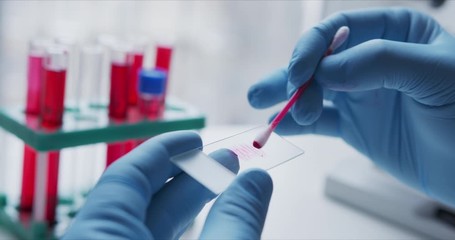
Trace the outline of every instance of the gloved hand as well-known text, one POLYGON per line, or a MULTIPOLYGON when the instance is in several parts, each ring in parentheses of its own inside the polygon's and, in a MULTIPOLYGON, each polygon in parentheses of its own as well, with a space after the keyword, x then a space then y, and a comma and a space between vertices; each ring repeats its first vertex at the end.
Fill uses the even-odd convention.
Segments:
POLYGON ((356 11, 340 13, 330 17, 303 35, 295 48, 288 68, 281 70, 251 87, 248 96, 252 107, 265 108, 287 99, 295 88, 302 85, 314 74, 315 79, 293 108, 277 128, 277 132, 283 134, 314 133, 338 136, 372 159, 375 163, 406 183, 447 204, 455 207, 455 116, 455 38, 449 34, 433 19, 423 14, 409 9, 393 8, 356 11), (320 60, 337 30, 340 26, 349 26, 350 35, 347 41, 332 55, 320 60), (332 101, 333 107, 323 106, 323 98, 332 101))
MULTIPOLYGON (((177 239, 207 202, 216 196, 176 167, 169 161, 170 157, 201 146, 202 144, 200 137, 195 132, 183 131, 160 135, 144 143, 127 155, 117 161, 108 168, 90 194, 86 202, 65 234, 64 239, 177 239)), ((224 238, 243 238, 256 239, 260 238, 272 191, 272 180, 266 172, 258 170, 253 170, 240 175, 217 200, 211 210, 202 236, 224 238)), ((238 160, 235 154, 227 150, 220 150, 211 155, 219 162, 234 171, 238 171, 238 160)))

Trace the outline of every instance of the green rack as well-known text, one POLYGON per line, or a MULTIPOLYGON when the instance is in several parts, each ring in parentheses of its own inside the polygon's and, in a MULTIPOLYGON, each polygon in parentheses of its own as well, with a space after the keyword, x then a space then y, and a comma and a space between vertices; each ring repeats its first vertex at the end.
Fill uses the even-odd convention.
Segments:
POLYGON ((79 107, 66 106, 63 118, 63 127, 56 129, 52 129, 39 127, 39 119, 34 116, 27 116, 21 107, 0 108, 0 127, 17 137, 36 150, 44 152, 66 148, 98 143, 121 141, 131 139, 142 139, 166 132, 178 130, 193 129, 202 129, 205 125, 205 116, 193 107, 181 101, 174 99, 167 101, 165 113, 163 118, 159 120, 149 120, 142 118, 136 109, 131 109, 129 113, 128 119, 121 121, 108 119, 107 105, 96 105, 84 104, 79 107))

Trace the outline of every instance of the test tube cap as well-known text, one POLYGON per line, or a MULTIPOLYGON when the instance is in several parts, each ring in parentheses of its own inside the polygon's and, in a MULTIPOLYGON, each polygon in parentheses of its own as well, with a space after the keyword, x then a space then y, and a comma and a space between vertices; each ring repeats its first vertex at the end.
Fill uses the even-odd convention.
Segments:
POLYGON ((140 93, 151 94, 162 94, 164 91, 166 79, 166 72, 158 69, 142 69, 139 74, 139 91, 140 93))

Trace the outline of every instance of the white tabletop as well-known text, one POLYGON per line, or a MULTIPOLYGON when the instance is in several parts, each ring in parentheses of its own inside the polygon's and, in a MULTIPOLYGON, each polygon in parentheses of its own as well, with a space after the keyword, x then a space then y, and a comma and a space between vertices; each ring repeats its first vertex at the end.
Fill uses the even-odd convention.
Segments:
MULTIPOLYGON (((340 203, 325 196, 324 191, 325 178, 330 171, 334 170, 339 163, 347 159, 358 158, 367 159, 340 139, 330 137, 311 135, 287 137, 285 138, 305 150, 303 155, 269 171, 274 183, 274 190, 267 218, 262 237, 266 239, 414 239, 423 238, 409 231, 340 203)), ((205 144, 234 134, 250 128, 252 126, 216 126, 204 129, 201 134, 205 144)), ((201 230, 210 205, 208 204, 182 238, 197 238, 201 230)))

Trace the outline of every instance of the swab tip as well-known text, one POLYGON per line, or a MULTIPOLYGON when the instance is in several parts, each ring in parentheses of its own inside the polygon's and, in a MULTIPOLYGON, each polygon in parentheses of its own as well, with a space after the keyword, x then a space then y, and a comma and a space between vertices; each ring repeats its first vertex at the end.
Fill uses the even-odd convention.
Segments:
POLYGON ((335 35, 331 44, 330 48, 332 51, 336 49, 345 42, 349 35, 350 31, 349 27, 345 26, 343 26, 339 28, 335 34, 335 35))
POLYGON ((262 148, 262 145, 257 141, 253 141, 253 146, 258 149, 262 148))
POLYGON ((253 142, 253 146, 258 149, 262 148, 266 143, 268 140, 270 136, 273 131, 274 130, 270 127, 267 127, 266 129, 260 132, 259 133, 256 137, 253 142))

